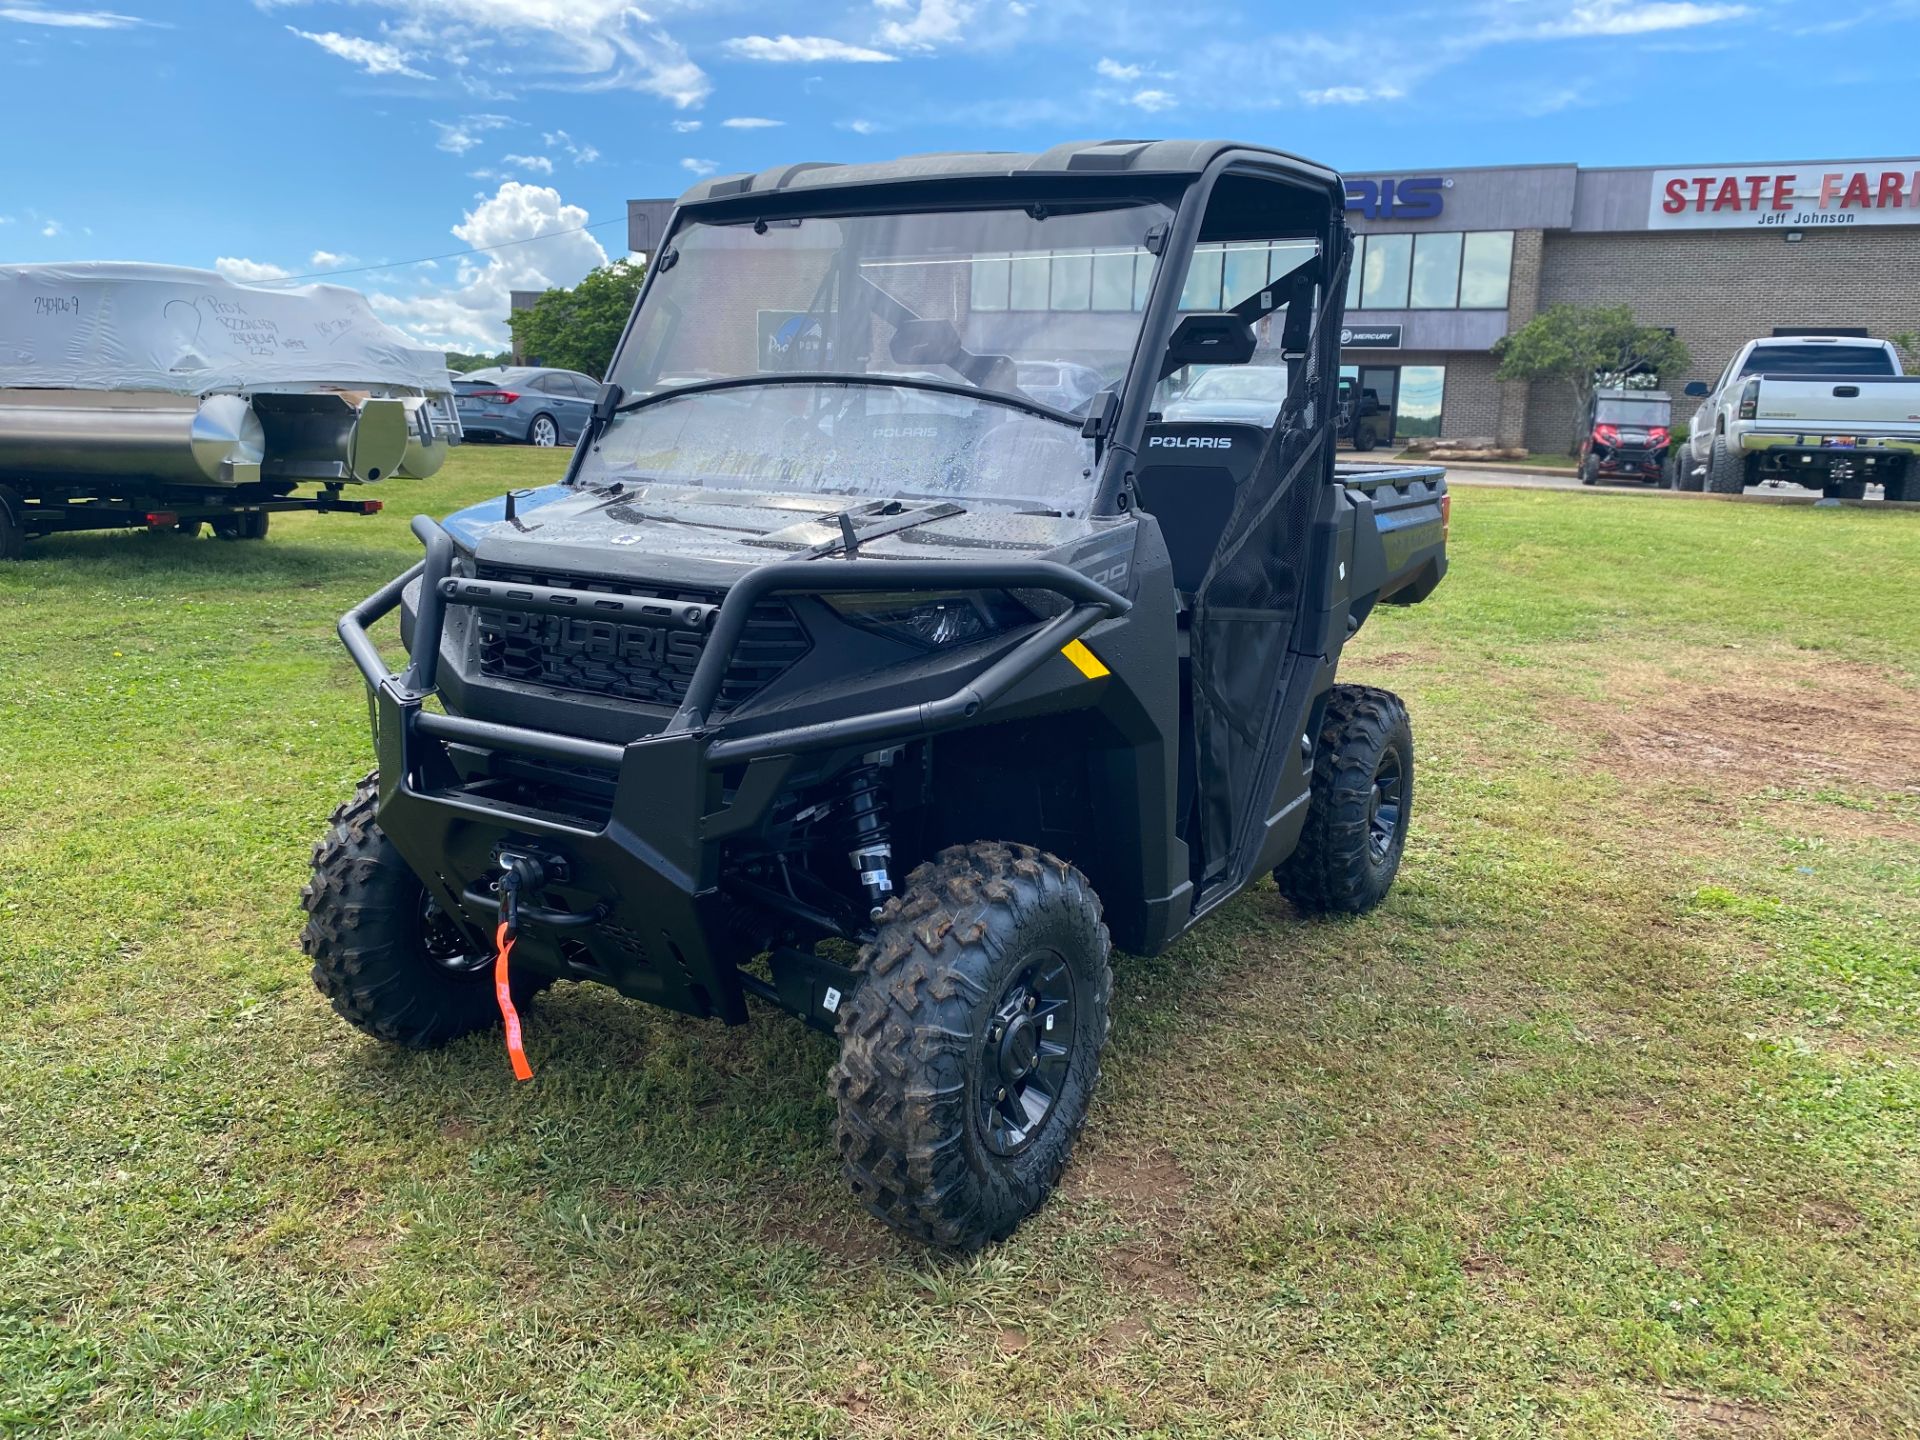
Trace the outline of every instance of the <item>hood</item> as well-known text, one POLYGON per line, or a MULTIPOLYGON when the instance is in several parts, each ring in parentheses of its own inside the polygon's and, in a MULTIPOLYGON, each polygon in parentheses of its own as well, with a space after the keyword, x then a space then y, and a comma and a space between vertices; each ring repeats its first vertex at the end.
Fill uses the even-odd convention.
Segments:
POLYGON ((958 514, 941 514, 943 501, 716 490, 645 483, 586 488, 557 485, 515 495, 515 520, 505 519, 504 497, 455 513, 443 523, 457 545, 487 566, 727 587, 750 567, 794 559, 843 536, 838 516, 846 513, 855 531, 907 525, 859 543, 857 558, 894 559, 1041 555, 1090 534, 1094 526, 1084 517, 1060 517, 981 507, 958 514), (931 517, 911 525, 919 513, 931 517))

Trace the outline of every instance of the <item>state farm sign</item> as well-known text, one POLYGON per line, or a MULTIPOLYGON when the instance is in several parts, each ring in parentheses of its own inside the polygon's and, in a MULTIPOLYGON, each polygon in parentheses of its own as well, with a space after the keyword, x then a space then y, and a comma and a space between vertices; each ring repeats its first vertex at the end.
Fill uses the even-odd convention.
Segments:
POLYGON ((1648 226, 1658 230, 1761 227, 1804 228, 1843 225, 1920 224, 1920 158, 1863 165, 1859 162, 1832 162, 1785 166, 1757 166, 1726 169, 1666 170, 1654 172, 1648 226))

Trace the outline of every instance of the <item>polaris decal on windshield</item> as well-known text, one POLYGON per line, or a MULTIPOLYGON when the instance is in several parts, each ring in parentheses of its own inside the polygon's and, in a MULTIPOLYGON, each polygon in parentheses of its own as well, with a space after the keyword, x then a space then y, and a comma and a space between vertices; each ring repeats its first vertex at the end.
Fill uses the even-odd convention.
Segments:
POLYGON ((1149 447, 1213 449, 1231 449, 1234 442, 1231 437, 1217 436, 1181 436, 1158 435, 1148 438, 1149 447))
POLYGON ((942 433, 937 427, 915 426, 878 427, 871 432, 874 439, 899 439, 914 438, 939 439, 942 433))

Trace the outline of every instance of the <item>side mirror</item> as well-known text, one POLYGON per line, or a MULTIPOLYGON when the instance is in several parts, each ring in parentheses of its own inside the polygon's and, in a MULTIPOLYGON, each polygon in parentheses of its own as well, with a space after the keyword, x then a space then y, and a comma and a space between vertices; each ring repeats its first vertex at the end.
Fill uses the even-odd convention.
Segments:
POLYGON ((1256 340, 1251 323, 1230 312, 1199 312, 1185 315, 1175 328, 1157 378, 1164 379, 1178 369, 1190 365, 1227 365, 1248 363, 1256 351, 1256 340))
POLYGON ((1705 381, 1692 381, 1685 384, 1683 392, 1687 397, 1701 398, 1710 394, 1710 387, 1705 381))

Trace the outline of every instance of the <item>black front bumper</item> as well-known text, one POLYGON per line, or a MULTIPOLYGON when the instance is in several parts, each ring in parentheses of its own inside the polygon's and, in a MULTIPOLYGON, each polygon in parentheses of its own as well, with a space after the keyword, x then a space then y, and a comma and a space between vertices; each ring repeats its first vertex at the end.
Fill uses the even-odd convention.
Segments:
POLYGON ((430 711, 449 604, 543 612, 572 603, 543 588, 465 579, 452 574, 453 542, 435 522, 419 516, 412 526, 427 547, 426 559, 343 616, 338 632, 369 686, 379 774, 378 823, 439 904, 479 944, 489 944, 499 905, 492 889, 503 849, 544 854, 563 875, 522 906, 514 959, 568 978, 596 980, 668 1008, 738 1022, 745 1018, 740 947, 725 920, 721 867, 726 842, 761 826, 799 757, 824 752, 858 753, 973 722, 1007 691, 1103 618, 1125 614, 1131 602, 1066 566, 1039 560, 819 560, 774 563, 745 573, 714 611, 682 618, 708 627, 708 639, 680 710, 663 730, 622 745, 430 711), (735 648, 756 605, 769 595, 992 586, 1053 591, 1070 603, 940 699, 773 731, 735 735, 709 718, 735 648), (611 803, 588 815, 507 773, 528 761, 594 773, 611 784, 611 803), (398 607, 408 585, 421 581, 407 671, 391 674, 366 628, 398 607))

